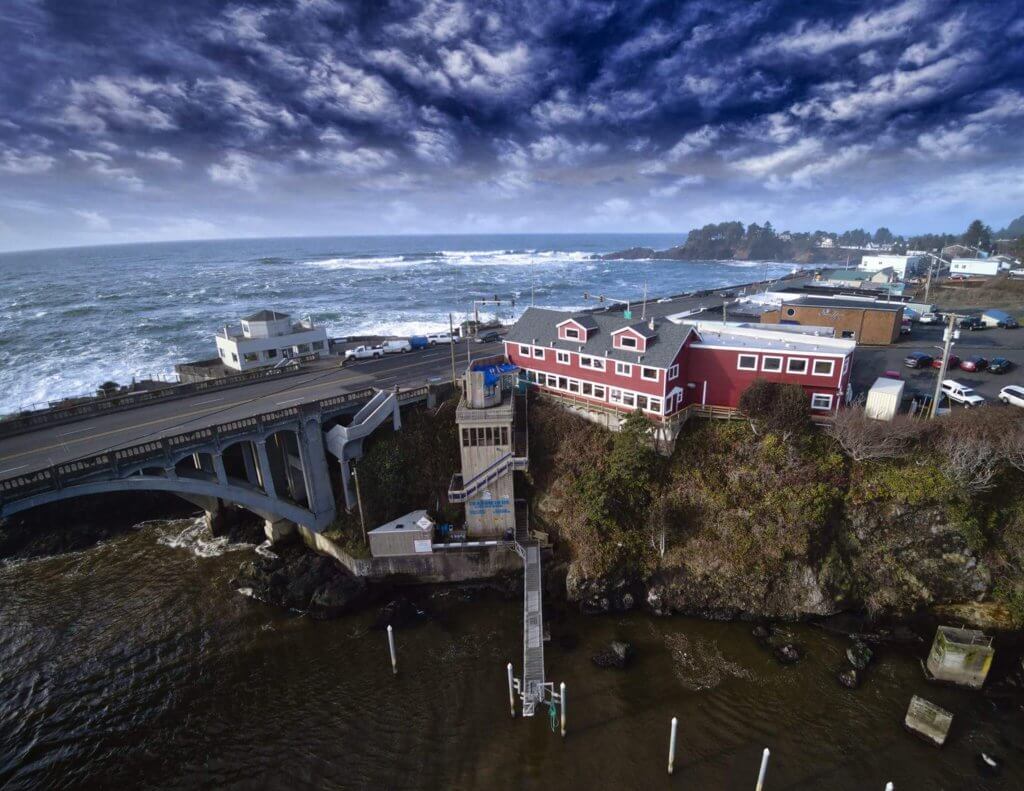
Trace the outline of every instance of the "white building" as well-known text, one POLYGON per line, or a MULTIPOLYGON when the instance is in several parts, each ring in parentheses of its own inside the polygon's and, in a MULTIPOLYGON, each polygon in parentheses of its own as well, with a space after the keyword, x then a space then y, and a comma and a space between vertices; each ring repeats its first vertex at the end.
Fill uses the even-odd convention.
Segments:
POLYGON ((984 259, 978 258, 953 258, 950 262, 950 275, 994 276, 1000 272, 1001 265, 998 260, 991 258, 984 259))
POLYGON ((283 359, 313 354, 321 356, 328 351, 327 333, 325 328, 315 326, 309 318, 294 323, 287 314, 269 310, 262 310, 243 319, 236 325, 226 325, 216 339, 219 358, 224 365, 235 370, 244 371, 278 364, 283 359))
POLYGON ((882 254, 878 255, 864 255, 859 266, 863 270, 876 272, 890 267, 896 276, 901 280, 914 275, 926 268, 926 257, 922 255, 905 255, 882 254))

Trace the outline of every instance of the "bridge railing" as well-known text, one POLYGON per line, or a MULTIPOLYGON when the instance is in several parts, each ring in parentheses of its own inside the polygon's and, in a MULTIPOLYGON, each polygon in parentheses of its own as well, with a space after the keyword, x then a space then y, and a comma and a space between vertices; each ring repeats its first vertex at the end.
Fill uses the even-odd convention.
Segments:
MULTIPOLYGON (((228 440, 241 436, 262 436, 280 426, 294 425, 305 417, 323 420, 329 417, 343 406, 372 397, 376 391, 372 388, 341 394, 305 404, 288 407, 264 414, 186 432, 111 451, 107 451, 0 481, 0 503, 63 487, 107 471, 117 474, 123 469, 137 468, 149 461, 159 462, 159 466, 168 466, 192 448, 198 450, 211 445, 222 447, 228 440)), ((424 386, 398 392, 399 403, 409 403, 426 397, 430 387, 424 386)))
POLYGON ((69 422, 100 414, 110 413, 154 402, 174 399, 197 394, 222 390, 262 380, 279 378, 302 371, 298 365, 286 368, 270 368, 186 384, 171 385, 153 390, 147 390, 104 398, 95 398, 69 406, 60 406, 14 415, 0 421, 0 437, 11 436, 48 425, 69 422))

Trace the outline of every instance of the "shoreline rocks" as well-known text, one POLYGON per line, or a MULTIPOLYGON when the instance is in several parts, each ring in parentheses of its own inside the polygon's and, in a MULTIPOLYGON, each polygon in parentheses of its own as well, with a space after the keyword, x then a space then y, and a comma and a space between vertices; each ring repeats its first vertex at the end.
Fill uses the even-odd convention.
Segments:
POLYGON ((598 667, 624 669, 629 665, 634 657, 634 651, 630 643, 618 640, 613 640, 608 645, 606 649, 592 656, 592 663, 598 667))

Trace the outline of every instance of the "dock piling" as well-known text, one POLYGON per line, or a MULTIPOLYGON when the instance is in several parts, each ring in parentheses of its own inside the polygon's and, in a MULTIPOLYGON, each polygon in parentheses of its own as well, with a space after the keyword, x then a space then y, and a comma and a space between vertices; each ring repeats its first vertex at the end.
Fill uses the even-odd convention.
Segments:
POLYGON ((756 791, 763 791, 766 774, 770 753, 769 749, 765 748, 763 752, 756 788, 756 791))
POLYGON ((885 787, 885 791, 894 791, 895 788, 893 783, 888 781, 885 787))
POLYGON ((668 774, 673 775, 676 750, 677 734, 677 729, 678 721, 676 717, 671 718, 668 766, 668 774))
POLYGON ((393 628, 390 624, 387 627, 387 632, 390 657, 394 675, 397 674, 397 659, 393 628))
POLYGON ((566 685, 563 681, 560 685, 561 732, 561 736, 564 738, 566 734, 566 685))
POLYGON ((515 698, 514 691, 513 666, 510 661, 507 665, 507 672, 508 688, 510 708, 512 718, 515 718, 515 698))

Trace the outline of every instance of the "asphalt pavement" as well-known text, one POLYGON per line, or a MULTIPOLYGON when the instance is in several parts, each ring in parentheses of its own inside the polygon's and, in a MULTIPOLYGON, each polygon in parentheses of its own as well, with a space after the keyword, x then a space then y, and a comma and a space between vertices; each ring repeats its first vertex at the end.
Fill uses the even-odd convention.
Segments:
MULTIPOLYGON (((351 362, 342 366, 337 358, 328 358, 302 372, 285 378, 256 382, 225 390, 145 405, 126 410, 44 428, 0 440, 0 480, 18 476, 56 464, 193 430, 367 388, 418 387, 431 380, 451 380, 450 346, 440 345, 431 348, 386 356, 380 359, 351 362)), ((502 343, 480 344, 471 342, 456 344, 456 370, 459 375, 465 369, 468 351, 475 358, 502 352, 502 343)))

